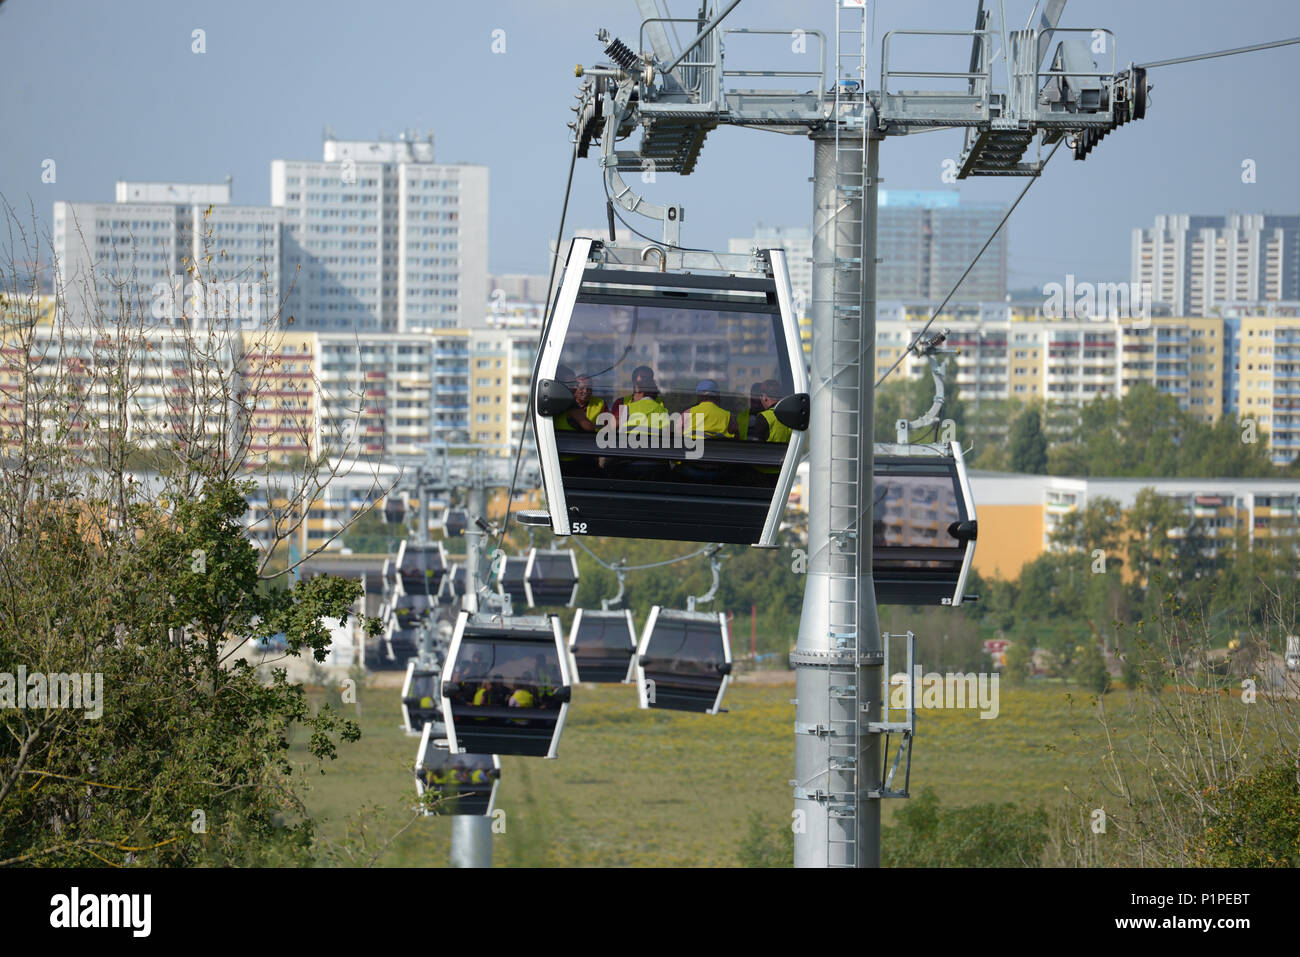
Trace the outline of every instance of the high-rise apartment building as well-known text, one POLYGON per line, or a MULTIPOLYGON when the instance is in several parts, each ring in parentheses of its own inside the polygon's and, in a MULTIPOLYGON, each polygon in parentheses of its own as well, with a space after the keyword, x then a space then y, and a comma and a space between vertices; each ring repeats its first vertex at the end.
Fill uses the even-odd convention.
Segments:
POLYGON ((1224 412, 1224 383, 1227 370, 1228 341, 1223 320, 1217 317, 1153 317, 1149 326, 1127 322, 1121 323, 1122 348, 1119 372, 1125 392, 1140 383, 1150 384, 1158 391, 1175 397, 1181 409, 1192 413, 1203 422, 1214 423, 1224 412))
POLYGON ((512 454, 525 429, 533 360, 539 339, 537 330, 502 328, 472 331, 469 346, 470 409, 469 414, 470 437, 473 443, 497 447, 499 454, 512 454))
POLYGON ((1300 318, 1240 317, 1232 370, 1238 385, 1237 415, 1257 421, 1261 431, 1266 431, 1274 462, 1280 464, 1295 460, 1300 454, 1300 318))
POLYGON ((321 161, 273 160, 271 171, 271 204, 284 212, 284 290, 288 297, 287 309, 305 329, 416 332, 482 325, 485 311, 483 292, 487 285, 488 167, 434 162, 432 135, 421 141, 409 133, 394 141, 348 141, 326 138, 321 161))
MULTIPOLYGON (((962 202, 957 191, 880 190, 878 205, 878 247, 877 298, 881 300, 902 299, 943 300, 996 228, 1006 209, 997 203, 962 202)), ((1001 230, 953 296, 962 301, 996 301, 1005 299, 1007 282, 1007 231, 1001 230)))
POLYGON ((1130 277, 1134 283, 1148 283, 1155 301, 1167 304, 1174 315, 1197 316, 1210 314, 1218 306, 1234 301, 1278 301, 1300 299, 1300 215, 1234 214, 1224 216, 1158 215, 1152 228, 1133 230, 1130 277))
POLYGON ((59 267, 57 281, 67 314, 74 323, 131 321, 172 324, 184 318, 194 321, 222 319, 246 326, 266 323, 277 311, 281 289, 281 248, 280 211, 265 207, 231 205, 231 184, 198 184, 117 182, 115 203, 55 202, 54 207, 54 245, 59 267))

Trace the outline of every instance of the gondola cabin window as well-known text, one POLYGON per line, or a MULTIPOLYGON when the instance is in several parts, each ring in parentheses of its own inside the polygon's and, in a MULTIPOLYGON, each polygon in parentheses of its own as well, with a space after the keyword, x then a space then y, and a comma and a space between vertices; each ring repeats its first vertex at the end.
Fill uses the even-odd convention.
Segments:
POLYGON ((772 449, 763 463, 728 462, 717 454, 718 448, 748 442, 785 446, 791 432, 762 414, 794 390, 779 347, 780 317, 775 307, 669 308, 612 301, 616 297, 598 297, 601 301, 576 303, 559 363, 570 376, 579 405, 571 414, 554 419, 557 432, 594 432, 597 455, 561 455, 562 473, 628 481, 666 480, 768 486, 774 483, 784 449, 772 449), (632 452, 648 449, 679 449, 681 456, 638 459, 632 452))

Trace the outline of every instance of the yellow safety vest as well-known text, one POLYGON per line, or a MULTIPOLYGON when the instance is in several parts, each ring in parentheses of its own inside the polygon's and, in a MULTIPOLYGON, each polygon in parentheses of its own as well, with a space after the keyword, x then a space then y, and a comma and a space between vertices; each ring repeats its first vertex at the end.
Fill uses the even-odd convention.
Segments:
POLYGON ((747 408, 736 414, 738 430, 738 438, 745 441, 748 437, 748 433, 750 410, 747 408))
MULTIPOLYGON (((586 405, 584 411, 588 419, 595 425, 597 416, 606 409, 604 400, 593 396, 586 405)), ((566 414, 562 414, 554 418, 556 430, 577 430, 566 414)))
POLYGON ((668 411, 665 405, 657 398, 646 397, 642 399, 623 403, 627 411, 626 427, 627 431, 649 431, 653 428, 661 428, 667 424, 668 411), (660 416, 657 420, 653 417, 660 416))
MULTIPOLYGON (((584 410, 589 420, 599 428, 596 419, 599 414, 605 410, 604 400, 593 396, 588 402, 584 410)), ((553 422, 557 431, 577 431, 577 427, 568 419, 567 413, 554 417, 553 422)), ((560 461, 565 462, 575 461, 580 457, 573 455, 560 455, 560 461)))
POLYGON ((686 411, 684 434, 696 437, 719 438, 736 438, 735 434, 730 431, 731 412, 706 399, 686 411))
MULTIPOLYGON (((766 441, 770 443, 788 443, 793 430, 778 421, 773 409, 769 409, 759 413, 767 424, 768 432, 766 441)), ((767 474, 779 474, 782 466, 755 466, 757 471, 767 474)))
POLYGON ((773 409, 762 411, 761 416, 768 422, 768 431, 767 442, 788 443, 793 431, 778 420, 773 409))
POLYGON ((517 707, 524 708, 530 708, 534 706, 534 697, 531 692, 523 689, 517 689, 511 696, 510 701, 515 702, 517 707))

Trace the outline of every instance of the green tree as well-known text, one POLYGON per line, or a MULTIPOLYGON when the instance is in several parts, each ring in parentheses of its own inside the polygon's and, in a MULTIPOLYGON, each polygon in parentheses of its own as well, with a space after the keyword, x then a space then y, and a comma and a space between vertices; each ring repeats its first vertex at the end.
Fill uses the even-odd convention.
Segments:
MULTIPOLYGON (((167 381, 183 384, 166 420, 151 418, 136 397, 160 360, 150 354, 162 341, 151 317, 137 310, 150 296, 124 280, 112 317, 96 306, 88 319, 43 325, 34 286, 19 288, 12 261, 4 265, 6 319, 0 368, 5 400, 23 411, 0 422, 0 445, 7 458, 0 476, 0 675, 55 675, 61 689, 81 691, 71 702, 38 693, 43 681, 22 689, 30 708, 0 707, 0 864, 59 866, 304 864, 313 861, 314 825, 303 804, 303 775, 288 753, 296 737, 322 762, 335 756, 340 742, 357 740, 359 728, 326 704, 315 710, 281 668, 264 678, 239 654, 255 638, 283 632, 290 653, 323 662, 330 642, 327 621, 347 619, 361 586, 324 575, 299 583, 271 557, 296 535, 330 479, 312 463, 265 469, 250 452, 248 422, 261 392, 282 386, 230 361, 247 342, 238 322, 209 317, 167 328, 167 381), (245 528, 250 492, 274 486, 275 505, 256 526, 267 547, 256 549, 245 528)), ((263 353, 283 352, 275 319, 249 338, 263 353)), ((56 284, 57 309, 66 316, 70 290, 56 284)), ((188 268, 188 278, 202 283, 207 259, 188 268)), ((92 276, 81 300, 96 305, 92 276)))
POLYGON ((1287 761, 1266 767, 1229 785, 1212 789, 1208 796, 1214 812, 1200 837, 1198 850, 1201 862, 1213 867, 1300 867, 1300 785, 1294 761, 1287 761))
POLYGON ((1028 640, 1021 641, 1017 640, 1010 643, 1005 652, 1005 666, 1003 674, 1004 679, 1011 685, 1021 685, 1026 682, 1032 663, 1032 649, 1028 640))
POLYGON ((1148 582, 1153 572, 1158 569, 1168 573, 1174 553, 1174 545, 1170 537, 1171 530, 1176 535, 1184 519, 1177 505, 1166 497, 1158 494, 1154 488, 1146 487, 1137 492, 1133 506, 1125 513, 1125 526, 1129 535, 1127 546, 1129 567, 1139 574, 1144 582, 1148 582))
POLYGON ((1232 477, 1289 475, 1298 474, 1292 466, 1282 470, 1272 465, 1265 434, 1228 415, 1211 426, 1194 413, 1180 409, 1175 398, 1143 382, 1130 388, 1122 398, 1101 396, 1079 409, 1074 420, 1066 426, 1062 438, 1050 449, 1048 472, 1059 475, 1134 477, 1232 477))
POLYGON ((366 513, 353 523, 342 540, 344 546, 356 553, 365 554, 385 554, 394 549, 406 535, 406 527, 404 523, 388 523, 384 518, 382 511, 377 509, 366 513))
POLYGON ((1101 496, 1089 500, 1083 509, 1074 509, 1061 515, 1051 535, 1051 543, 1086 552, 1091 556, 1095 550, 1102 550, 1108 567, 1111 562, 1118 562, 1117 546, 1123 532, 1123 512, 1119 502, 1109 497, 1101 496))
POLYGON ((1110 678, 1102 650, 1098 642, 1091 640, 1083 643, 1076 650, 1071 676, 1076 683, 1094 693, 1103 696, 1110 688, 1110 678))
POLYGON ((1012 423, 1009 440, 1009 455, 1011 471, 1033 474, 1043 474, 1047 472, 1048 455, 1047 439, 1042 430, 1041 415, 1037 408, 1031 407, 1025 409, 1012 423))

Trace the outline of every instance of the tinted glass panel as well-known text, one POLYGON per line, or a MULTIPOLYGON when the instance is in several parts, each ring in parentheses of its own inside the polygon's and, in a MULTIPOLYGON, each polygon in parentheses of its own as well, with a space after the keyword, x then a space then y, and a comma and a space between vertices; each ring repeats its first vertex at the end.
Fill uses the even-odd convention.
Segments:
POLYGON ((588 612, 584 614, 575 638, 575 654, 581 656, 584 652, 596 654, 618 651, 627 652, 631 650, 632 644, 626 618, 622 615, 615 618, 602 618, 590 617, 588 612))
POLYGON ((425 698, 433 699, 436 691, 434 678, 432 674, 416 672, 412 677, 411 685, 407 692, 406 697, 418 704, 425 698))
POLYGON ((572 559, 569 552, 564 552, 559 554, 538 552, 533 562, 532 580, 554 584, 567 584, 571 586, 575 579, 572 559))
POLYGON ((562 451, 562 472, 572 476, 640 480, 772 485, 785 441, 765 442, 767 424, 758 413, 793 392, 779 314, 776 309, 748 304, 731 309, 708 302, 644 305, 627 296, 579 296, 557 366, 557 377, 574 388, 591 428, 574 418, 556 417, 557 434, 594 437, 603 449, 597 462, 595 446, 585 454, 562 451), (726 458, 726 449, 742 445, 760 456, 754 463, 726 458), (638 458, 637 448, 684 450, 681 459, 665 455, 638 458), (765 383, 770 402, 762 398, 765 383))
POLYGON ((717 383, 721 406, 737 412, 748 410, 751 386, 772 378, 788 390, 791 383, 779 344, 780 320, 776 312, 751 312, 688 307, 684 308, 579 301, 574 308, 559 363, 590 379, 592 394, 609 402, 632 391, 634 370, 643 365, 651 368, 662 400, 670 412, 681 412, 696 403, 695 389, 700 380, 710 379, 717 383))
POLYGON ((449 698, 455 704, 473 707, 537 709, 550 710, 559 709, 560 703, 554 696, 561 684, 561 672, 555 646, 536 641, 485 640, 472 638, 467 635, 462 640, 451 682, 459 687, 449 698))
POLYGON ((717 675, 724 660, 724 650, 720 627, 716 619, 709 621, 696 621, 665 619, 660 617, 656 622, 642 665, 645 671, 701 675, 717 675))
POLYGON ((441 570, 445 567, 441 552, 437 547, 414 546, 408 545, 403 557, 402 572, 407 573, 425 570, 441 570))
POLYGON ((955 477, 948 475, 908 475, 887 473, 875 475, 873 518, 873 564, 914 568, 936 567, 962 558, 965 545, 949 532, 950 525, 965 519, 964 509, 955 477), (933 549, 933 560, 916 553, 911 549, 933 549))
POLYGON ((439 801, 431 808, 437 814, 486 814, 493 784, 498 774, 490 755, 465 754, 449 755, 447 751, 429 745, 415 774, 439 801))

